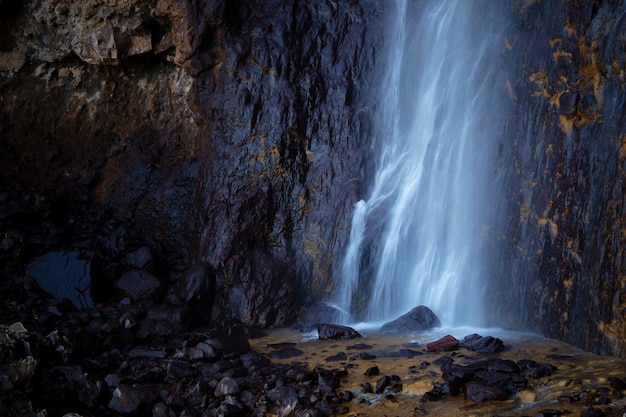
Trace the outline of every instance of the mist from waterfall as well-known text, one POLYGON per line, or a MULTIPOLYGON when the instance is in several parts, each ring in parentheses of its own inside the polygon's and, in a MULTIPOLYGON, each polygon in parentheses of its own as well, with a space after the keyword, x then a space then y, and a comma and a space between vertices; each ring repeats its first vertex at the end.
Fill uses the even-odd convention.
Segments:
POLYGON ((498 29, 502 23, 498 16, 498 2, 461 0, 436 2, 397 0, 397 14, 388 37, 388 70, 381 86, 380 108, 376 120, 376 171, 369 198, 355 204, 350 241, 343 263, 342 278, 336 289, 334 304, 345 312, 344 321, 380 321, 394 318, 421 304, 430 307, 446 325, 481 325, 484 321, 484 281, 487 259, 481 245, 494 203, 493 157, 501 128, 497 90, 501 90, 504 83, 498 76, 498 57, 504 45, 498 29))

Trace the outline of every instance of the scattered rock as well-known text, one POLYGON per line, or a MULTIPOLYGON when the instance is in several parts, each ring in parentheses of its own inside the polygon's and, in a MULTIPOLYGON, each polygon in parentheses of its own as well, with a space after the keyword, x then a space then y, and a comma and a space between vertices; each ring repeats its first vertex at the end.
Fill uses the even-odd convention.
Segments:
POLYGON ((386 323, 381 327, 380 331, 384 333, 408 333, 430 329, 440 325, 440 319, 427 307, 422 305, 414 308, 409 312, 390 322, 386 323))
POLYGON ((269 352, 269 356, 274 359, 285 359, 299 356, 305 353, 301 350, 293 347, 285 347, 285 348, 278 350, 269 352))
POLYGON ((427 344, 427 349, 430 351, 448 351, 452 350, 458 346, 459 341, 451 335, 447 335, 433 342, 427 344))
POLYGON ((234 395, 239 394, 240 388, 237 382, 233 378, 229 377, 223 377, 219 382, 215 390, 215 395, 219 397, 224 397, 230 395, 234 395))
POLYGON ((358 338, 363 336, 355 330, 350 327, 332 324, 319 324, 317 327, 318 332, 318 336, 320 340, 346 340, 358 338))
POLYGON ((115 283, 116 287, 123 292, 124 295, 127 296, 136 301, 143 300, 149 300, 158 301, 162 294, 162 286, 160 281, 152 274, 144 270, 133 270, 123 274, 115 283))
POLYGON ((461 340, 458 345, 469 350, 484 353, 492 353, 501 351, 505 348, 502 340, 489 336, 484 337, 477 334, 474 334, 467 336, 462 340, 461 340))
POLYGON ((535 413, 535 417, 558 417, 564 414, 562 411, 554 409, 545 409, 539 411, 535 413))
POLYGON ((477 382, 471 382, 466 384, 464 390, 465 398, 475 402, 482 402, 492 400, 502 401, 507 399, 509 393, 505 389, 498 385, 489 384, 477 382))

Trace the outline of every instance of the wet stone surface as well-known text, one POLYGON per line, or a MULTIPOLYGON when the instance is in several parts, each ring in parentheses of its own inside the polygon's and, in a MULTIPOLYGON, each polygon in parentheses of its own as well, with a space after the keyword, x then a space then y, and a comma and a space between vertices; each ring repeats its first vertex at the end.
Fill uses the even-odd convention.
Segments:
POLYGON ((535 336, 501 332, 492 336, 439 330, 402 335, 360 331, 344 326, 328 326, 339 338, 323 340, 317 331, 279 330, 261 333, 232 320, 194 328, 187 305, 147 299, 122 298, 116 303, 100 303, 82 311, 66 300, 51 298, 27 277, 3 282, 0 300, 4 308, 0 329, 0 416, 95 417, 139 416, 154 417, 225 416, 405 416, 494 415, 509 416, 540 415, 621 416, 626 410, 626 361, 589 354, 559 342, 535 336), (341 338, 345 335, 358 335, 358 340, 341 338), (428 347, 446 347, 434 351, 428 347))

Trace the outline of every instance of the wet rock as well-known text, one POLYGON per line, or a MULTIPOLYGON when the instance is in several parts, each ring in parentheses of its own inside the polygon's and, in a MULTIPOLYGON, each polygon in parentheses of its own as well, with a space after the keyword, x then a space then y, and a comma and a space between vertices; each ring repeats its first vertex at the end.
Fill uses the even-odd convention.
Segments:
POLYGON ((374 366, 367 369, 364 374, 366 376, 375 376, 379 374, 380 372, 378 367, 376 366, 374 366))
POLYGON ((304 316, 300 318, 300 322, 304 328, 308 328, 315 327, 319 324, 324 323, 331 323, 336 322, 341 315, 341 312, 336 308, 323 302, 321 303, 317 303, 307 308, 303 309, 304 313, 304 316))
POLYGON ((377 356, 373 354, 366 352, 362 352, 359 354, 359 358, 363 360, 371 360, 376 358, 377 356))
POLYGON ((482 402, 492 400, 502 401, 507 399, 509 393, 505 389, 498 385, 494 385, 477 382, 470 382, 464 386, 464 394, 466 399, 476 402, 482 402))
POLYGON ((373 346, 368 344, 362 343, 356 343, 358 344, 347 346, 346 349, 349 350, 353 350, 351 349, 360 350, 367 350, 372 349, 373 346))
POLYGON ((535 417, 558 417, 564 414, 562 411, 554 409, 545 409, 539 411, 535 413, 535 417))
POLYGON ((136 414, 141 408, 151 409, 158 398, 156 393, 150 391, 142 388, 137 388, 127 385, 120 385, 113 391, 111 399, 108 405, 109 408, 117 412, 126 415, 136 414))
POLYGON ((410 349, 401 349, 397 350, 385 350, 377 352, 375 356, 382 357, 398 357, 411 358, 417 356, 423 355, 423 352, 418 351, 410 349))
POLYGON ((335 369, 331 370, 327 370, 319 367, 315 367, 315 373, 317 376, 319 386, 326 386, 335 389, 339 387, 340 383, 340 377, 343 373, 335 369))
POLYGON ((215 396, 219 397, 223 397, 231 395, 236 395, 240 393, 240 388, 236 380, 230 377, 223 377, 219 382, 215 390, 215 396))
POLYGON ((153 261, 152 253, 148 247, 144 246, 140 248, 131 252, 127 253, 124 259, 125 264, 130 268, 139 270, 151 268, 150 267, 153 261))
POLYGON ((137 338, 142 339, 146 339, 158 336, 171 335, 183 332, 187 330, 191 321, 189 312, 186 307, 178 307, 166 305, 159 305, 149 309, 146 313, 146 317, 140 322, 139 328, 136 333, 137 338))
POLYGON ((275 351, 271 351, 269 354, 270 357, 276 359, 285 359, 302 355, 304 352, 299 349, 292 347, 286 347, 275 351))
POLYGON ((459 346, 467 349, 473 351, 484 353, 492 353, 501 351, 505 348, 502 340, 489 336, 484 337, 477 334, 474 334, 467 336, 459 342, 459 346))
POLYGON ((228 328, 221 330, 215 334, 212 340, 215 340, 219 342, 223 358, 229 358, 238 357, 246 352, 250 351, 250 345, 246 334, 246 330, 243 326, 235 325, 228 328))
POLYGON ((332 324, 319 324, 317 327, 318 332, 318 336, 320 340, 346 340, 358 338, 363 336, 355 330, 350 327, 332 324))
POLYGON ((343 352, 341 352, 337 354, 329 357, 324 360, 327 362, 340 361, 344 361, 347 360, 347 355, 343 352))
POLYGON ((452 350, 458 346, 459 341, 451 335, 447 335, 435 341, 427 344, 427 349, 430 351, 447 351, 452 350))
POLYGON ((440 319, 427 307, 422 305, 414 308, 409 312, 390 322, 386 323, 381 327, 380 331, 386 333, 409 333, 417 331, 426 330, 436 327, 440 325, 440 319))
POLYGON ((401 379, 396 375, 392 375, 390 376, 386 375, 377 380, 375 393, 380 394, 386 390, 390 390, 394 392, 402 392, 402 386, 401 379))
POLYGON ((117 280, 115 284, 118 289, 122 291, 124 295, 129 297, 133 300, 137 301, 142 300, 149 300, 158 301, 162 295, 162 285, 159 279, 152 274, 144 270, 134 270, 125 273, 117 280))
POLYGON ((496 359, 488 363, 487 370, 491 372, 519 373, 522 372, 518 365, 514 362, 510 360, 496 359))
POLYGON ((596 408, 590 407, 583 411, 582 411, 579 417, 604 417, 605 413, 601 410, 596 408))
POLYGON ((198 326, 206 324, 211 321, 213 306, 215 295, 216 276, 215 272, 209 265, 202 263, 189 268, 182 276, 176 286, 176 294, 189 309, 193 317, 192 324, 198 326))
POLYGON ((626 381, 620 378, 616 377, 608 377, 607 379, 612 387, 616 389, 626 389, 626 381))
POLYGON ((49 252, 41 256, 30 261, 26 268, 26 274, 33 277, 41 288, 54 297, 63 298, 67 298, 78 308, 90 308, 94 305, 90 294, 91 274, 91 259, 94 255, 90 252, 72 251, 74 252, 49 252))
POLYGON ((294 407, 298 400, 298 396, 296 391, 294 387, 286 386, 282 386, 271 389, 267 392, 267 396, 272 402, 276 404, 287 405, 294 407))
POLYGON ((526 404, 531 403, 536 401, 537 397, 537 393, 532 389, 522 389, 516 395, 516 397, 522 404, 526 404))

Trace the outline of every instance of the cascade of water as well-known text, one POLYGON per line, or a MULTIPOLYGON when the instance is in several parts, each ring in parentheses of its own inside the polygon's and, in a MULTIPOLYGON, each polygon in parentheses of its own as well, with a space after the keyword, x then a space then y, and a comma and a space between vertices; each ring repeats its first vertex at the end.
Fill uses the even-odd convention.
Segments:
POLYGON ((480 241, 489 214, 490 164, 499 129, 497 99, 490 89, 498 80, 494 57, 501 49, 501 39, 496 35, 499 22, 492 9, 497 5, 492 2, 465 1, 419 2, 397 0, 397 14, 390 37, 388 72, 382 86, 381 110, 375 123, 380 153, 370 198, 355 205, 349 246, 344 260, 342 280, 337 288, 335 305, 354 314, 348 320, 364 319, 374 321, 392 318, 420 304, 428 305, 447 325, 481 324, 484 264, 480 241), (356 299, 368 301, 365 308, 355 307, 356 299))

